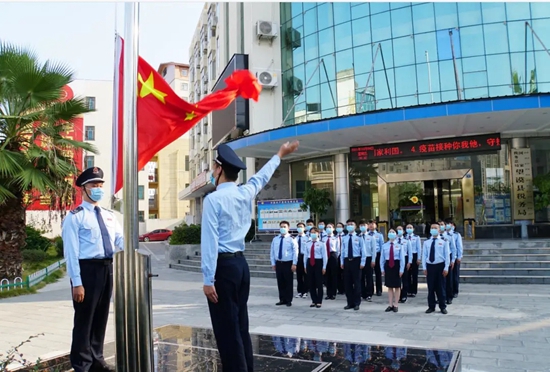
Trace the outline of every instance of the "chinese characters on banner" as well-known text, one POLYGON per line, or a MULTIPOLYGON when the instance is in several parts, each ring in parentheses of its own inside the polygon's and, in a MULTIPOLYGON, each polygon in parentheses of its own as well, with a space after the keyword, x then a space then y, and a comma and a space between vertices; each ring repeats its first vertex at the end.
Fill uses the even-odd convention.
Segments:
POLYGON ((513 194, 514 202, 513 218, 516 220, 530 220, 535 218, 533 192, 533 181, 531 155, 531 151, 528 147, 521 149, 512 149, 513 194))

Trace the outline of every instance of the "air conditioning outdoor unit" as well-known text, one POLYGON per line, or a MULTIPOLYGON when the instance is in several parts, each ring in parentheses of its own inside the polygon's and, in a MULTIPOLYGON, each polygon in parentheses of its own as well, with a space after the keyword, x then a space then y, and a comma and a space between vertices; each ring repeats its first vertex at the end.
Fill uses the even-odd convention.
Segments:
POLYGON ((258 82, 261 84, 264 89, 272 89, 277 86, 278 86, 278 80, 277 76, 278 75, 273 72, 269 71, 263 71, 256 74, 257 76, 258 82))
POLYGON ((267 21, 258 21, 256 25, 256 33, 257 37, 261 39, 261 38, 272 39, 276 37, 278 33, 277 27, 278 29, 278 27, 275 23, 267 21))
POLYGON ((289 87, 288 85, 288 87, 290 92, 291 92, 295 95, 300 95, 303 89, 303 81, 295 76, 291 76, 288 80, 289 87))

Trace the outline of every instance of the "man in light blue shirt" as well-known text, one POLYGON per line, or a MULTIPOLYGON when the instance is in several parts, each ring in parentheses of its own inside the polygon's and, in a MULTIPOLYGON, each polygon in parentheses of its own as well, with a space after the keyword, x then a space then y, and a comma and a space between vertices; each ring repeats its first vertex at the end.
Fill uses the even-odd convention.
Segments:
POLYGON ((422 265, 428 288, 428 308, 425 313, 434 313, 436 304, 435 297, 436 293, 440 309, 442 314, 447 314, 445 299, 446 295, 445 290, 445 278, 449 274, 450 260, 450 251, 448 242, 440 235, 440 227, 438 223, 433 223, 430 230, 431 238, 427 239, 424 243, 422 251, 422 265))
POLYGON ((382 278, 380 265, 381 249, 384 243, 384 236, 377 231, 377 224, 375 220, 371 219, 369 222, 369 235, 374 237, 376 245, 376 257, 374 269, 375 275, 375 279, 376 295, 381 296, 383 291, 382 282, 382 278))
POLYGON ((361 274, 366 262, 367 256, 367 250, 365 240, 356 234, 355 230, 357 226, 355 220, 348 218, 347 225, 348 234, 342 240, 342 251, 340 261, 341 267, 344 271, 345 283, 345 291, 347 300, 347 304, 344 308, 345 310, 354 309, 355 311, 359 310, 361 302, 361 274))
POLYGON ((280 221, 280 234, 273 239, 270 252, 270 259, 273 270, 276 272, 278 291, 279 291, 279 301, 276 306, 285 305, 289 308, 292 304, 293 292, 293 273, 295 272, 298 259, 298 243, 289 233, 289 221, 280 221))
POLYGON ((103 357, 103 347, 109 312, 113 281, 112 257, 118 247, 122 251, 124 242, 122 229, 113 212, 100 207, 97 203, 103 198, 103 171, 97 167, 85 169, 76 180, 75 184, 82 189, 83 203, 67 215, 62 224, 62 237, 68 274, 71 281, 73 300, 73 305, 75 312, 70 359, 74 372, 102 371, 116 371, 113 367, 106 364, 103 357))
POLYGON ((201 265, 204 283, 203 290, 207 299, 214 333, 223 368, 227 371, 253 371, 253 358, 247 307, 250 287, 250 271, 243 254, 245 247, 244 240, 251 224, 251 206, 257 195, 268 182, 279 165, 283 157, 295 151, 300 143, 296 141, 291 144, 287 142, 281 146, 277 155, 273 156, 269 162, 244 185, 237 186, 238 173, 246 167, 242 161, 227 144, 220 144, 217 149, 218 154, 213 166, 211 180, 217 190, 204 198, 201 228, 201 265))

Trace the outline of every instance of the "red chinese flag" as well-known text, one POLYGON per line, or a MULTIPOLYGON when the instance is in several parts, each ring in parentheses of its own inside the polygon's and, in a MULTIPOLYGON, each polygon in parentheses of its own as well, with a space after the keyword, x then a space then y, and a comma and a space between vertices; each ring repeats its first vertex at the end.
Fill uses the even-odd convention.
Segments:
MULTIPOLYGON (((138 170, 142 169, 159 151, 186 133, 199 121, 211 112, 217 110, 225 109, 239 96, 257 101, 262 87, 248 70, 237 70, 225 80, 226 88, 210 94, 196 104, 191 104, 180 98, 154 68, 145 61, 140 56, 138 61, 137 118, 138 146, 138 170)), ((114 144, 113 171, 115 180, 113 194, 122 189, 123 179, 122 159, 123 149, 123 39, 117 36, 117 65, 115 77, 115 106, 114 144)))

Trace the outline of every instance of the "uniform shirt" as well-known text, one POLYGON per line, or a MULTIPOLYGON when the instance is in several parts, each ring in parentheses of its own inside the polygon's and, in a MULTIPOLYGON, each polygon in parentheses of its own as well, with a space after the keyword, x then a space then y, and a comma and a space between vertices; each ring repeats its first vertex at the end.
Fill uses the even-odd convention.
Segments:
POLYGON ((374 236, 372 236, 367 232, 365 233, 361 233, 361 235, 360 235, 364 240, 367 252, 366 256, 369 257, 376 257, 376 240, 374 236))
POLYGON ((418 258, 421 259, 422 255, 421 253, 422 251, 421 238, 413 233, 414 234, 408 234, 406 235, 406 239, 410 241, 412 254, 416 253, 418 258))
POLYGON ((413 260, 412 253, 412 247, 409 241, 403 236, 399 237, 398 236, 395 240, 398 244, 402 245, 403 249, 405 250, 405 254, 406 262, 410 264, 412 263, 412 258, 413 260))
MULTIPOLYGON (((393 243, 394 257, 394 261, 399 260, 399 272, 402 273, 404 272, 405 264, 405 247, 401 244, 400 244, 395 241, 393 243)), ((383 274, 385 270, 385 262, 390 260, 390 253, 391 241, 388 241, 382 246, 380 260, 380 269, 383 274)))
POLYGON ((434 264, 445 263, 445 268, 443 269, 447 272, 450 264, 450 250, 448 242, 439 236, 435 238, 432 237, 426 240, 424 243, 422 251, 422 264, 423 270, 426 270, 427 264, 434 264), (432 242, 435 239, 436 242, 435 247, 435 258, 433 262, 429 260, 430 253, 432 242))
POLYGON ((456 259, 457 253, 456 247, 455 245, 455 241, 451 234, 453 233, 447 232, 447 231, 440 235, 448 242, 450 251, 451 258, 451 262, 454 263, 456 259))
POLYGON ((307 264, 309 261, 311 250, 312 244, 314 244, 314 259, 323 259, 323 269, 325 270, 327 265, 328 259, 326 245, 327 244, 318 240, 314 242, 313 241, 309 241, 305 249, 304 258, 304 267, 307 268, 307 264))
POLYGON ((285 262, 292 261, 292 265, 296 265, 298 257, 298 244, 296 240, 294 240, 290 234, 286 234, 285 236, 279 235, 274 238, 271 245, 271 252, 270 256, 271 260, 271 265, 274 266, 276 265, 276 261, 279 261, 279 252, 280 245, 281 239, 283 240, 282 253, 282 257, 280 260, 285 262))
POLYGON ((452 238, 454 239, 454 243, 456 248, 456 258, 462 260, 463 254, 463 243, 461 234, 455 231, 450 232, 452 238))
POLYGON ((306 232, 302 235, 298 235, 294 238, 298 247, 299 247, 299 254, 303 254, 305 253, 304 248, 305 250, 305 246, 310 239, 306 232))
POLYGON ((346 236, 344 232, 341 233, 337 233, 336 236, 337 240, 338 239, 339 248, 338 252, 340 257, 341 253, 342 253, 343 241, 345 237, 346 236))
POLYGON ((323 241, 324 239, 325 241, 328 236, 328 235, 325 230, 321 230, 323 231, 319 231, 318 236, 319 234, 319 240, 323 241))
MULTIPOLYGON (((92 259, 100 259, 105 258, 105 252, 101 232, 94 205, 88 202, 84 201, 81 205, 67 215, 62 223, 62 237, 64 248, 64 254, 67 264, 67 270, 73 286, 81 286, 82 282, 80 274, 79 260, 92 259)), ((113 212, 102 207, 100 211, 102 218, 108 231, 111 245, 113 248, 113 255, 117 250, 123 250, 124 246, 123 231, 122 227, 113 212)))
POLYGON ((360 266, 364 266, 366 261, 367 254, 367 250, 365 240, 354 232, 342 237, 342 246, 341 251, 342 253, 340 259, 342 266, 346 258, 348 258, 348 250, 350 236, 352 239, 352 246, 353 258, 357 257, 361 257, 361 261, 360 266))
POLYGON ((204 200, 201 227, 201 267, 203 275, 204 285, 210 286, 214 285, 214 278, 216 270, 218 253, 230 253, 243 252, 245 248, 244 240, 251 224, 251 205, 262 188, 266 185, 281 162, 280 158, 276 154, 269 162, 244 185, 238 186, 233 182, 228 182, 218 185, 215 191, 207 196, 204 200))
POLYGON ((324 242, 326 248, 327 242, 328 241, 330 241, 330 249, 331 253, 335 253, 338 255, 340 255, 339 245, 339 241, 337 236, 332 235, 328 236, 327 234, 327 237, 324 242))
POLYGON ((375 238, 376 248, 376 253, 379 253, 381 250, 382 245, 383 247, 384 242, 384 238, 382 234, 375 230, 376 231, 370 231, 369 234, 375 238))
POLYGON ((431 350, 426 350, 426 355, 427 361, 440 369, 446 370, 450 364, 452 357, 452 352, 445 351, 431 350))
POLYGON ((343 346, 345 358, 352 364, 359 364, 367 362, 371 357, 370 352, 372 348, 368 345, 362 345, 346 343, 343 346))
POLYGON ((392 360, 400 360, 407 357, 407 348, 405 347, 385 347, 385 351, 384 353, 386 358, 392 360))

